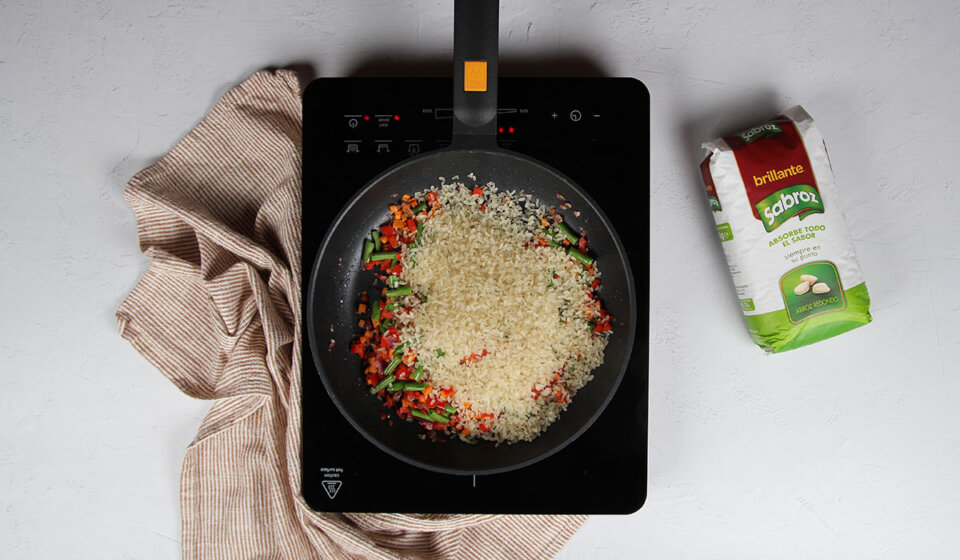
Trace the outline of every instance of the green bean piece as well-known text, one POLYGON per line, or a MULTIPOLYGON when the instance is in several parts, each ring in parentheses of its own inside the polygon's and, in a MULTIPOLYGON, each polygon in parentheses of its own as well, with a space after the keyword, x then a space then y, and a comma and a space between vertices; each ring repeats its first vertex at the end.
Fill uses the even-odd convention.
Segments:
POLYGON ((449 418, 445 418, 445 417, 433 411, 428 414, 430 420, 435 422, 444 424, 449 423, 449 418))
POLYGON ((383 309, 393 311, 399 308, 399 304, 398 304, 394 302, 390 303, 387 303, 383 309))
POLYGON ((556 224, 558 229, 571 244, 575 244, 579 241, 579 237, 574 234, 564 223, 561 222, 556 224))
POLYGON ((404 342, 398 346, 393 350, 392 355, 396 356, 400 355, 401 356, 406 350, 410 346, 410 342, 404 342))
POLYGON ((550 241, 548 244, 549 247, 554 248, 559 248, 563 245, 555 241, 550 241))
POLYGON ((417 368, 415 370, 411 375, 411 378, 415 381, 420 381, 421 378, 423 373, 424 367, 422 364, 418 364, 417 368))
POLYGON ((388 375, 375 386, 370 389, 371 394, 375 394, 387 387, 396 380, 395 375, 388 375))
POLYGON ((384 372, 385 375, 389 375, 398 367, 402 360, 402 356, 395 356, 388 365, 384 372))
POLYGON ((404 286, 400 286, 392 289, 388 289, 385 293, 387 297, 399 297, 411 294, 412 290, 411 286, 408 285, 404 286))
POLYGON ((585 266, 591 265, 594 261, 594 259, 575 249, 571 248, 568 252, 569 255, 577 260, 585 266))
POLYGON ((415 214, 419 213, 420 210, 422 205, 418 203, 416 206, 411 207, 411 211, 415 214))
POLYGON ((392 251, 387 252, 381 251, 372 251, 372 242, 371 245, 371 253, 369 256, 369 261, 379 261, 395 259, 397 253, 392 251))
POLYGON ((373 302, 372 307, 371 318, 374 323, 379 322, 381 313, 380 304, 379 298, 373 302))
POLYGON ((455 413, 458 409, 454 406, 449 404, 447 404, 443 406, 447 412, 451 414, 455 413))
POLYGON ((396 381, 387 386, 387 390, 392 392, 401 391, 404 389, 404 384, 405 383, 396 381))
POLYGON ((371 235, 373 242, 375 251, 380 251, 382 246, 380 238, 380 231, 376 230, 372 230, 371 235))
POLYGON ((420 297, 422 303, 426 303, 428 300, 428 296, 425 294, 421 294, 420 297))
POLYGON ((387 284, 389 288, 394 288, 398 286, 400 282, 400 281, 399 277, 393 274, 391 274, 387 279, 387 284))
POLYGON ((403 390, 412 392, 417 391, 423 391, 427 386, 426 384, 416 383, 408 383, 410 382, 404 384, 403 390))
POLYGON ((432 419, 429 415, 422 412, 416 409, 412 409, 411 414, 415 417, 420 418, 426 420, 432 421, 432 419))
POLYGON ((417 231, 415 243, 415 246, 419 247, 422 243, 422 233, 423 225, 421 221, 416 222, 417 231))
POLYGON ((374 251, 374 243, 370 240, 365 240, 364 242, 362 254, 362 261, 364 265, 370 262, 374 251))

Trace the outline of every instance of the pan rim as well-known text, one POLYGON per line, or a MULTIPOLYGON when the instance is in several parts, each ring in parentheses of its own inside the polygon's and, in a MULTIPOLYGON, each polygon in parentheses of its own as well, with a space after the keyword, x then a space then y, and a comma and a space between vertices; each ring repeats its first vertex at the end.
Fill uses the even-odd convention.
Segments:
POLYGON ((593 198, 574 181, 555 168, 531 157, 501 149, 477 148, 444 148, 425 153, 398 163, 380 173, 370 180, 349 199, 330 224, 318 249, 312 267, 307 288, 306 309, 307 337, 315 367, 328 395, 343 417, 368 441, 391 456, 411 465, 438 473, 454 475, 486 475, 503 473, 524 468, 548 458, 562 450, 575 441, 590 428, 605 410, 619 389, 631 359, 636 341, 637 301, 635 281, 629 258, 619 235, 607 216, 593 198), (399 452, 382 443, 365 429, 331 389, 332 383, 323 365, 316 336, 317 330, 314 319, 316 278, 319 271, 321 261, 334 234, 357 203, 377 184, 385 178, 411 165, 419 165, 430 159, 459 153, 486 154, 500 158, 513 159, 544 169, 573 188, 581 197, 611 235, 617 254, 621 256, 626 277, 629 316, 627 324, 631 327, 627 335, 624 357, 617 368, 614 382, 600 404, 581 426, 558 444, 530 458, 504 466, 479 469, 468 469, 439 466, 399 452))

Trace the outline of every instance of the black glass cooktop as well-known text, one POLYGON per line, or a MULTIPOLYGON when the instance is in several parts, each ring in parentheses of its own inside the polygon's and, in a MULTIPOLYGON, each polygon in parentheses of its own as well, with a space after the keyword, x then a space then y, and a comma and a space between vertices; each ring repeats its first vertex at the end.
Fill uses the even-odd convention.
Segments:
MULTIPOLYGON (((609 217, 627 247, 637 291, 638 324, 632 356, 619 389, 605 411, 588 431, 562 450, 538 463, 507 473, 474 477, 440 474, 409 465, 376 448, 347 422, 328 396, 318 375, 304 331, 303 354, 303 496, 314 510, 334 512, 610 514, 635 512, 646 497, 648 381, 649 221, 649 95, 640 81, 624 78, 500 78, 498 124, 500 146, 534 157, 561 170, 589 193, 609 217), (433 499, 407 499, 413 487, 428 489, 433 499), (385 481, 411 481, 401 486, 385 481)), ((303 285, 307 287, 315 256, 330 223, 349 198, 382 170, 421 152, 449 145, 452 129, 452 81, 448 78, 335 78, 314 80, 304 95, 303 234, 303 285)))

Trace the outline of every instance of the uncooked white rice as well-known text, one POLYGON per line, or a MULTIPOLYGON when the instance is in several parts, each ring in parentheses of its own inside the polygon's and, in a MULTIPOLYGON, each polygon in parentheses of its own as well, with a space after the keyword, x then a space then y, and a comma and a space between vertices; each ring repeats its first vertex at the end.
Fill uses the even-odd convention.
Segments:
POLYGON ((591 324, 599 315, 599 304, 591 298, 590 285, 600 272, 592 273, 566 255, 562 249, 536 245, 541 220, 548 212, 528 195, 513 191, 499 192, 493 184, 485 185, 483 200, 455 179, 432 190, 437 193, 440 210, 430 218, 417 217, 424 221, 421 245, 402 252, 403 281, 428 299, 423 303, 415 296, 408 296, 403 303, 410 309, 397 315, 402 341, 410 344, 424 368, 425 378, 434 388, 455 388, 453 399, 465 430, 459 436, 468 442, 477 438, 510 443, 534 439, 564 411, 575 393, 593 377, 589 373, 601 364, 608 337, 591 332, 591 324), (485 351, 490 354, 462 363, 466 357, 485 351), (485 413, 494 415, 494 420, 477 417, 485 413))

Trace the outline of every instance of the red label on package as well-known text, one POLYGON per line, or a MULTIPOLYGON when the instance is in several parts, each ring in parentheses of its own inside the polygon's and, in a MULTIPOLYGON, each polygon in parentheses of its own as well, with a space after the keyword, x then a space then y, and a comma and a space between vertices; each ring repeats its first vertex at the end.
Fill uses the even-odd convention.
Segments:
POLYGON ((794 123, 783 116, 779 116, 771 121, 723 139, 733 151, 754 217, 762 222, 767 231, 772 231, 794 216, 802 218, 811 213, 820 213, 824 211, 823 205, 807 152, 794 123))

